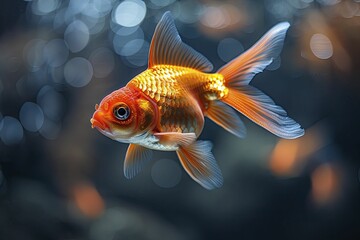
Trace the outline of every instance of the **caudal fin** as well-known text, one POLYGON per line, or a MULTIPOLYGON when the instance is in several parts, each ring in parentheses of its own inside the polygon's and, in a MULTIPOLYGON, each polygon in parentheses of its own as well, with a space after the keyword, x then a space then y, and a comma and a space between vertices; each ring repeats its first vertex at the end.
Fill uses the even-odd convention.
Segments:
POLYGON ((220 99, 253 121, 279 137, 290 139, 296 138, 303 135, 304 131, 299 124, 292 119, 288 117, 285 110, 275 104, 271 98, 252 86, 248 85, 254 76, 256 74, 263 71, 265 67, 269 65, 279 54, 282 48, 286 32, 290 25, 286 21, 276 25, 270 30, 253 46, 243 54, 233 60, 221 68, 218 72, 224 76, 225 84, 230 90, 226 98, 220 99))

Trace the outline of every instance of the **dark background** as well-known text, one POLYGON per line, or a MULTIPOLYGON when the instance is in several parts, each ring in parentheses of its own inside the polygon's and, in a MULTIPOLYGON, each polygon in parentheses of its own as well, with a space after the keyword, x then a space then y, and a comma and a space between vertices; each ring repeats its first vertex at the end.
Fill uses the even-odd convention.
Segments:
MULTIPOLYGON (((131 78, 146 68, 146 44, 134 54, 129 56, 116 50, 117 44, 111 25, 115 9, 120 2, 110 0, 111 6, 103 16, 104 26, 101 31, 90 34, 89 41, 81 50, 74 50, 69 39, 65 40, 70 51, 64 62, 55 66, 48 59, 35 66, 29 59, 32 40, 38 39, 35 52, 44 50, 51 39, 65 39, 67 26, 79 18, 90 26, 82 13, 75 13, 73 17, 58 26, 54 24, 58 12, 70 8, 69 1, 51 1, 58 4, 51 12, 41 13, 35 11, 33 6, 43 1, 2 0, 0 6, 0 239, 221 239, 360 239, 359 173, 360 145, 360 104, 360 7, 357 1, 295 1, 291 0, 251 1, 145 1, 147 9, 145 19, 140 24, 145 42, 149 42, 158 19, 167 10, 172 11, 183 40, 206 56, 218 70, 234 53, 231 48, 222 55, 221 41, 229 37, 234 46, 239 43, 246 49, 279 21, 289 21, 292 26, 289 30, 281 56, 281 67, 274 65, 254 78, 252 84, 268 94, 306 129, 305 137, 295 140, 281 140, 244 118, 248 133, 246 139, 237 139, 208 120, 200 138, 211 140, 214 144, 213 151, 224 176, 224 186, 219 189, 207 191, 190 179, 180 166, 174 153, 155 152, 153 161, 135 179, 127 180, 122 173, 122 165, 127 145, 109 140, 90 127, 89 119, 97 102, 110 92, 125 85, 131 78), (77 87, 66 78, 66 69, 79 67, 71 60, 78 57, 89 60, 93 67, 90 83, 77 87), (36 103, 42 108, 44 123, 39 130, 29 131, 25 120, 21 120, 20 111, 26 102, 36 103), (328 42, 323 40, 311 45, 313 34, 325 35, 331 42, 331 57, 320 58, 329 51, 328 42), (41 92, 51 88, 50 97, 43 101, 41 92), (214 26, 221 16, 228 21, 226 25, 214 26), (20 139, 10 135, 17 131, 22 132, 20 139), (102 58, 96 58, 95 50, 102 53, 102 58), (211 15, 212 11, 226 15, 211 15), (206 22, 206 16, 210 16, 211 22, 206 22)), ((58 57, 63 53, 49 51, 58 57)), ((38 115, 28 113, 29 119, 38 115)), ((82 1, 89 4, 93 1, 82 1)))

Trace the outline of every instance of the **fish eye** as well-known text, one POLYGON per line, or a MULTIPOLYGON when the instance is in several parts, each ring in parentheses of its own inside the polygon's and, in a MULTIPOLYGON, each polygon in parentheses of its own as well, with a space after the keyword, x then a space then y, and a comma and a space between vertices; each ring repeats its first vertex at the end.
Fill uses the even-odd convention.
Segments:
POLYGON ((124 121, 122 120, 126 120, 128 119, 130 115, 130 111, 129 107, 125 104, 119 104, 121 105, 117 105, 114 109, 113 112, 115 117, 119 120, 124 121))

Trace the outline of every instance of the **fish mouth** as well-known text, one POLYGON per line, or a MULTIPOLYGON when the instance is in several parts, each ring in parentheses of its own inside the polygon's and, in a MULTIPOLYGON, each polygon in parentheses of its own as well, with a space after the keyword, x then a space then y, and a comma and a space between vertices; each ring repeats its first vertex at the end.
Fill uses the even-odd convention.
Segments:
POLYGON ((102 115, 102 113, 98 111, 96 111, 93 116, 90 120, 91 126, 93 128, 97 128, 99 130, 105 131, 110 129, 108 125, 105 121, 103 121, 100 115, 102 115))
POLYGON ((93 118, 91 118, 90 121, 92 125, 90 126, 93 128, 98 128, 102 130, 108 129, 107 128, 107 126, 103 123, 93 118))

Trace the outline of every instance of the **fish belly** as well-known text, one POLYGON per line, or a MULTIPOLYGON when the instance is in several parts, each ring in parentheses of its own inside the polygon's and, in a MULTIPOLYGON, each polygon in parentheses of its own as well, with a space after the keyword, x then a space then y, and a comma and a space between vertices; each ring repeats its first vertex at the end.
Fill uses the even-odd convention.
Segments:
POLYGON ((136 144, 138 144, 147 148, 160 151, 175 151, 180 147, 177 145, 166 145, 160 144, 158 138, 151 134, 145 138, 137 142, 136 144))

